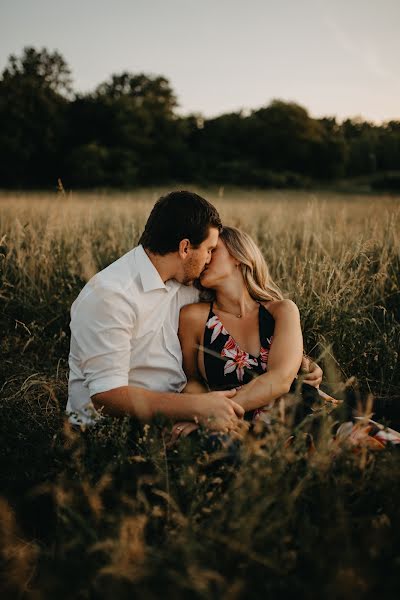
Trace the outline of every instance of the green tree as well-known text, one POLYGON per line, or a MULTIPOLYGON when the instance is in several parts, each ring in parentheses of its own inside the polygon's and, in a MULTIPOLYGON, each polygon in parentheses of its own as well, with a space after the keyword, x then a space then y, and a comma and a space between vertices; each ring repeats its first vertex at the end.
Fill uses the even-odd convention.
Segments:
POLYGON ((323 128, 320 123, 310 117, 306 109, 293 102, 288 103, 278 100, 273 100, 268 107, 253 111, 249 119, 249 132, 251 136, 251 142, 250 151, 255 158, 259 166, 277 171, 286 170, 308 174, 314 174, 314 158, 323 141, 323 128))
POLYGON ((72 83, 71 72, 67 64, 61 54, 57 51, 50 53, 45 47, 38 51, 32 47, 25 47, 22 56, 10 55, 8 60, 8 64, 3 72, 2 77, 4 82, 14 82, 20 79, 29 80, 38 87, 44 87, 53 90, 54 93, 69 95, 72 93, 72 83))
POLYGON ((159 76, 152 77, 142 73, 138 75, 125 72, 119 75, 112 75, 110 79, 97 87, 93 94, 76 99, 74 110, 75 123, 79 123, 79 145, 96 144, 108 149, 111 162, 108 167, 110 172, 106 179, 116 185, 132 185, 136 183, 158 182, 176 176, 176 168, 178 164, 182 138, 181 125, 174 112, 177 105, 177 100, 167 79, 159 76))
POLYGON ((0 79, 0 183, 4 185, 48 185, 56 181, 59 174, 59 164, 65 130, 65 111, 68 104, 67 96, 71 93, 71 83, 70 70, 59 52, 50 53, 45 49, 38 51, 31 47, 25 47, 21 58, 11 55, 0 79))
POLYGON ((101 84, 97 87, 94 95, 98 97, 107 97, 114 100, 123 99, 128 99, 136 109, 151 112, 154 116, 159 115, 165 118, 175 118, 174 111, 177 106, 177 100, 167 79, 160 76, 152 77, 143 73, 137 75, 127 72, 120 74, 115 74, 107 81, 101 84))

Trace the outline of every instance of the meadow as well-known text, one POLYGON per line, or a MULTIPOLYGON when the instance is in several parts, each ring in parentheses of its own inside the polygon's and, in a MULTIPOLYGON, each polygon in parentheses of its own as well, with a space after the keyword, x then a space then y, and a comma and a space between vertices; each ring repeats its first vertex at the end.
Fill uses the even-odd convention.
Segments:
MULTIPOLYGON (((293 445, 284 443, 291 432, 290 419, 277 412, 271 431, 243 436, 240 465, 233 466, 203 452, 188 439, 168 451, 162 418, 143 426, 130 417, 108 418, 94 431, 72 431, 64 413, 67 397, 70 305, 90 277, 136 245, 153 203, 166 189, 151 188, 128 193, 73 193, 0 193, 0 422, 1 446, 0 533, 3 597, 10 598, 175 598, 321 598, 367 598, 384 593, 391 595, 399 592, 400 540, 399 446, 377 451, 344 443, 332 447, 333 414, 323 408, 318 414, 319 427, 312 452, 305 434, 307 424, 300 425, 293 445)), ((189 187, 216 204, 224 223, 248 230, 260 246, 275 280, 300 309, 305 351, 324 368, 323 389, 341 400, 350 397, 359 411, 400 429, 400 197, 387 194, 340 194, 332 192, 267 191, 189 187)))

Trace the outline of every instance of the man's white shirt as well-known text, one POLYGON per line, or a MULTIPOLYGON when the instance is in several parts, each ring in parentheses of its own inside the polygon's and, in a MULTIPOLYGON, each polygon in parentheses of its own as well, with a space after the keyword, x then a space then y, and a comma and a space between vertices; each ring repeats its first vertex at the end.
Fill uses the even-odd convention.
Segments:
POLYGON ((117 387, 130 385, 153 390, 180 393, 188 381, 182 367, 182 354, 178 335, 179 313, 182 306, 199 301, 199 291, 192 286, 186 286, 174 280, 168 280, 165 284, 141 245, 138 245, 90 279, 71 306, 71 341, 69 359, 69 375, 67 412, 71 423, 92 424, 102 417, 94 408, 90 398, 93 394, 103 392, 117 387))

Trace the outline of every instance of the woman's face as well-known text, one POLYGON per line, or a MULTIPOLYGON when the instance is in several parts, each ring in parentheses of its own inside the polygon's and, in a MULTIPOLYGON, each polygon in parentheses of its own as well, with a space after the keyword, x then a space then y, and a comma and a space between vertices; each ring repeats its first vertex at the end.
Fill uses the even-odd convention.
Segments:
POLYGON ((212 289, 219 286, 237 272, 236 266, 237 262, 229 253, 221 237, 219 237, 216 247, 213 251, 211 260, 202 273, 200 277, 200 282, 203 287, 212 289))

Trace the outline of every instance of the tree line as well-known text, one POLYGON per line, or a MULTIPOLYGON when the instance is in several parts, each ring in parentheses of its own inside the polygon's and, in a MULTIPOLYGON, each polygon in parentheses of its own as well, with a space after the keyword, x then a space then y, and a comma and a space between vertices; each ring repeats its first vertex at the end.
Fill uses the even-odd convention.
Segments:
POLYGON ((337 122, 336 117, 312 118, 300 104, 275 99, 268 105, 248 112, 238 111, 207 119, 198 114, 183 116, 177 114, 178 99, 166 77, 125 72, 113 75, 91 92, 84 94, 74 93, 70 68, 59 52, 25 47, 20 57, 11 54, 0 78, 0 188, 46 188, 54 186, 59 178, 66 188, 106 187, 125 187, 162 183, 170 181, 246 185, 266 187, 301 187, 348 178, 367 177, 374 188, 400 188, 400 121, 389 121, 379 125, 356 118, 337 122))

